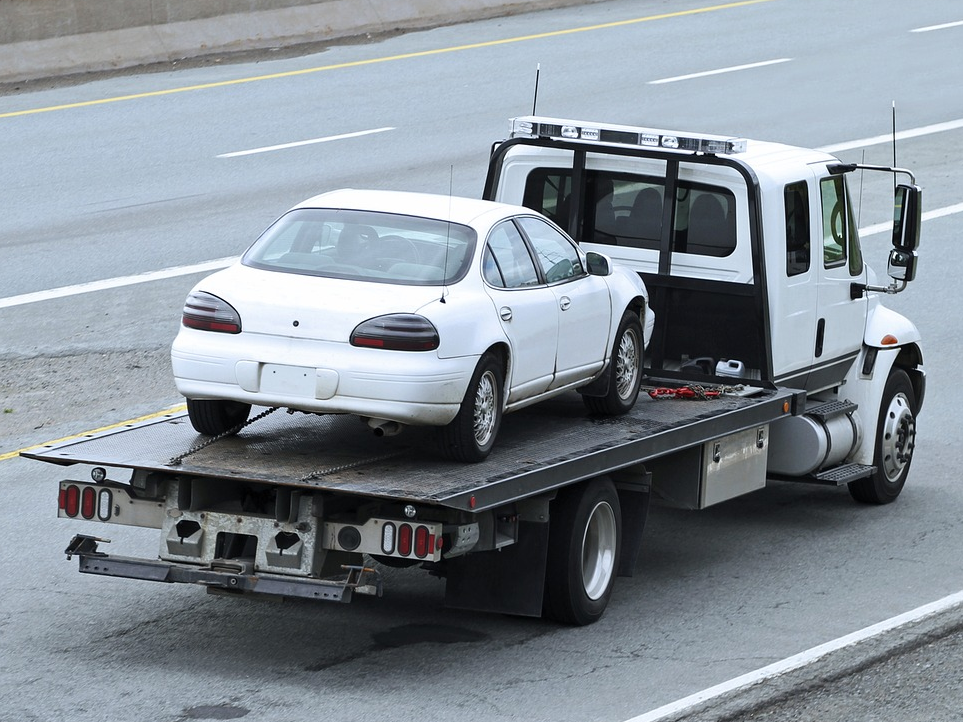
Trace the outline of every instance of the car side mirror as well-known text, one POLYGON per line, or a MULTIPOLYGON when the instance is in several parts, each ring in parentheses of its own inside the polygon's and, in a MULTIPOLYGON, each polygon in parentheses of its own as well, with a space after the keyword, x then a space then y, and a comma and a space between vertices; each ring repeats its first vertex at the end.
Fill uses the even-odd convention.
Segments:
MULTIPOLYGON (((901 184, 896 187, 894 201, 894 218, 892 243, 895 249, 911 253, 917 250, 920 238, 921 218, 921 190, 917 185, 901 184)), ((890 259, 892 263, 892 254, 890 259)))
POLYGON ((887 272, 889 276, 898 281, 902 281, 907 284, 915 279, 917 255, 912 251, 908 251, 897 248, 893 248, 890 252, 888 261, 887 272))
POLYGON ((595 252, 589 251, 586 255, 587 270, 590 275, 603 276, 607 276, 611 274, 611 264, 609 259, 605 255, 595 252))

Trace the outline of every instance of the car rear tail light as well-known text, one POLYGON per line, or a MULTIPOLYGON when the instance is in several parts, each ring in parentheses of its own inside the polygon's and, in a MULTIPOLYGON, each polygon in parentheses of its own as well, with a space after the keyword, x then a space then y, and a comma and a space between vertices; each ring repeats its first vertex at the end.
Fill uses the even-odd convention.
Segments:
POLYGON ((225 301, 211 294, 201 291, 196 291, 189 294, 183 309, 182 322, 184 326, 201 330, 239 334, 241 330, 241 320, 237 311, 225 301))
POLYGON ((438 348, 439 344, 438 332, 431 322, 421 316, 413 314, 393 314, 377 317, 367 320, 358 325, 351 334, 350 341, 354 346, 407 351, 430 351, 438 348))

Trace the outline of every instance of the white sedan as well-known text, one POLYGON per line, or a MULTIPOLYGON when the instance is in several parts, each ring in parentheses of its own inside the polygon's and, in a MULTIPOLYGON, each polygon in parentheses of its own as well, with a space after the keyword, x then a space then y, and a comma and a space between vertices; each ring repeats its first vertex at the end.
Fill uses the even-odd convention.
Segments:
POLYGON ((247 419, 252 404, 314 413, 359 415, 379 436, 397 433, 406 425, 436 425, 444 455, 467 462, 484 460, 493 446, 503 414, 576 388, 580 391, 590 412, 618 415, 632 409, 639 391, 643 350, 654 325, 646 290, 638 274, 614 265, 603 255, 583 252, 563 231, 539 214, 523 207, 450 196, 384 191, 340 190, 316 196, 294 207, 269 227, 234 265, 203 280, 190 292, 183 310, 182 325, 171 350, 176 387, 186 397, 190 419, 196 431, 209 436, 236 432, 247 419))

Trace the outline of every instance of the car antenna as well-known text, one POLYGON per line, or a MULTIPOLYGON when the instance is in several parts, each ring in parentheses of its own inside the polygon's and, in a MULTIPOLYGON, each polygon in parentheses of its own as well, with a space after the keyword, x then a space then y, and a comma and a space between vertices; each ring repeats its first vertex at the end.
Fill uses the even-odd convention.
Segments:
POLYGON ((440 299, 440 303, 446 303, 445 297, 447 290, 448 265, 450 244, 451 216, 452 200, 453 178, 453 164, 450 165, 449 184, 449 210, 446 229, 445 258, 443 268, 443 286, 442 295, 440 299))
POLYGON ((534 89, 533 97, 533 101, 532 116, 536 115, 536 111, 538 90, 539 77, 540 71, 540 63, 537 63, 536 68, 536 73, 534 89))

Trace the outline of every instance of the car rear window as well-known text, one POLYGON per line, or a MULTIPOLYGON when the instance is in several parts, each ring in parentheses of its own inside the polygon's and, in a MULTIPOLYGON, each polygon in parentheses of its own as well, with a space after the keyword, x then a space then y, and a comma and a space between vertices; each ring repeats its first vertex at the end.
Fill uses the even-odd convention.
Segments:
POLYGON ((266 270, 344 279, 410 285, 442 285, 456 282, 465 275, 476 243, 476 233, 471 227, 434 219, 386 213, 337 209, 311 209, 295 209, 284 215, 268 228, 242 257, 244 265, 266 270))

